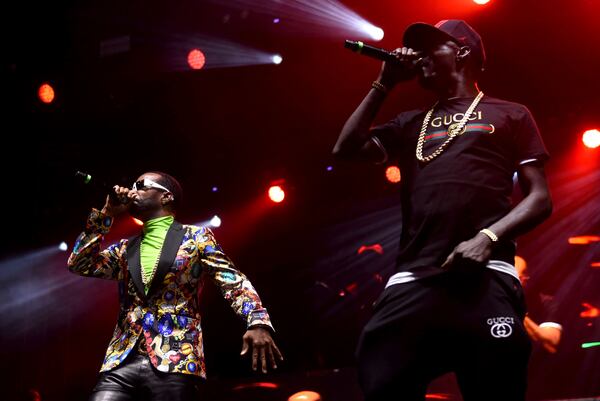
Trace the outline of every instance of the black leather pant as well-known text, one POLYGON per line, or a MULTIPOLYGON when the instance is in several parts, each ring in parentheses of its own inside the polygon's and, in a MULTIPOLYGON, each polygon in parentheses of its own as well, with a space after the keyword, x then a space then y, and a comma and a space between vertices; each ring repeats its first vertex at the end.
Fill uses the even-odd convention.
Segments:
POLYGON ((194 376, 174 373, 164 373, 156 370, 151 364, 147 356, 135 353, 127 358, 122 365, 111 371, 102 373, 89 401, 131 401, 135 400, 170 401, 177 401, 200 400, 200 389, 202 379, 194 376))

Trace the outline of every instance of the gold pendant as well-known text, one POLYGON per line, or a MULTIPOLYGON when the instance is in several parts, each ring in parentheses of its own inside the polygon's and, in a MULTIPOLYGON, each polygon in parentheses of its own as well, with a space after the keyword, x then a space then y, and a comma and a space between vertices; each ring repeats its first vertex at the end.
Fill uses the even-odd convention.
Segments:
POLYGON ((460 123, 454 123, 449 126, 447 132, 449 137, 450 136, 459 136, 463 134, 466 130, 466 123, 460 130, 460 131, 455 132, 460 125, 460 123))

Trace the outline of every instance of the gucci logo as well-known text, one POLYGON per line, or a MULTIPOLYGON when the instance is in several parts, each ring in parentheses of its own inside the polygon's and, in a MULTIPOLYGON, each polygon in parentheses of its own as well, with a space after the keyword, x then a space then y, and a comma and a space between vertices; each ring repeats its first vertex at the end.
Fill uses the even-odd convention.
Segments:
POLYGON ((512 328, 510 324, 504 323, 495 323, 491 328, 491 333, 493 337, 498 338, 504 338, 509 337, 512 333, 512 328))

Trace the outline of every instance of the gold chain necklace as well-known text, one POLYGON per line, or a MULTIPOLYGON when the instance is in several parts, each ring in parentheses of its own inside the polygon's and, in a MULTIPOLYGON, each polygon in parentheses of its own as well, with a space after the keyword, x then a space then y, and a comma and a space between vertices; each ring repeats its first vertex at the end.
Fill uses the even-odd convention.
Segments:
POLYGON ((455 137, 464 133, 468 119, 483 96, 483 92, 480 91, 465 113, 463 117, 459 123, 456 123, 449 126, 447 131, 448 137, 433 153, 427 156, 423 157, 423 145, 425 140, 425 136, 429 121, 434 110, 438 103, 436 102, 426 115, 423 121, 422 127, 420 132, 416 149, 416 157, 421 162, 428 162, 440 155, 455 137))
POLYGON ((146 272, 142 266, 141 272, 142 274, 142 281, 145 287, 148 287, 156 272, 161 256, 162 252, 162 247, 160 251, 159 251, 157 259, 155 263, 151 272, 150 273, 146 273, 146 272))

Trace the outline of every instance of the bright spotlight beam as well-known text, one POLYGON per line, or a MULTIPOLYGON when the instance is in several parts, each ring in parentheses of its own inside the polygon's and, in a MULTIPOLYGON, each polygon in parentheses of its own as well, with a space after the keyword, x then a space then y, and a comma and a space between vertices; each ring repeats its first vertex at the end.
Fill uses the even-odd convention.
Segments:
POLYGON ((284 59, 280 55, 256 49, 234 42, 221 38, 204 35, 192 34, 189 36, 176 35, 171 38, 165 63, 168 69, 174 71, 184 71, 192 69, 189 63, 189 59, 191 52, 196 52, 203 55, 201 69, 207 69, 237 67, 256 65, 278 64, 275 60, 281 61, 284 59))
POLYGON ((207 220, 201 221, 194 223, 195 226, 206 227, 219 228, 222 224, 222 220, 218 215, 214 215, 212 218, 207 220))
POLYGON ((35 266, 41 264, 43 260, 53 256, 59 254, 62 249, 57 246, 50 246, 34 251, 33 251, 8 259, 0 260, 0 282, 14 271, 21 271, 25 269, 31 269, 35 266))
MULTIPOLYGON (((268 14, 279 19, 286 29, 307 35, 313 35, 343 37, 350 36, 374 40, 381 40, 384 33, 382 29, 374 25, 338 1, 332 0, 230 0, 227 5, 243 9, 247 9, 253 12, 268 14)), ((210 0, 215 3, 223 3, 219 0, 210 0)))

